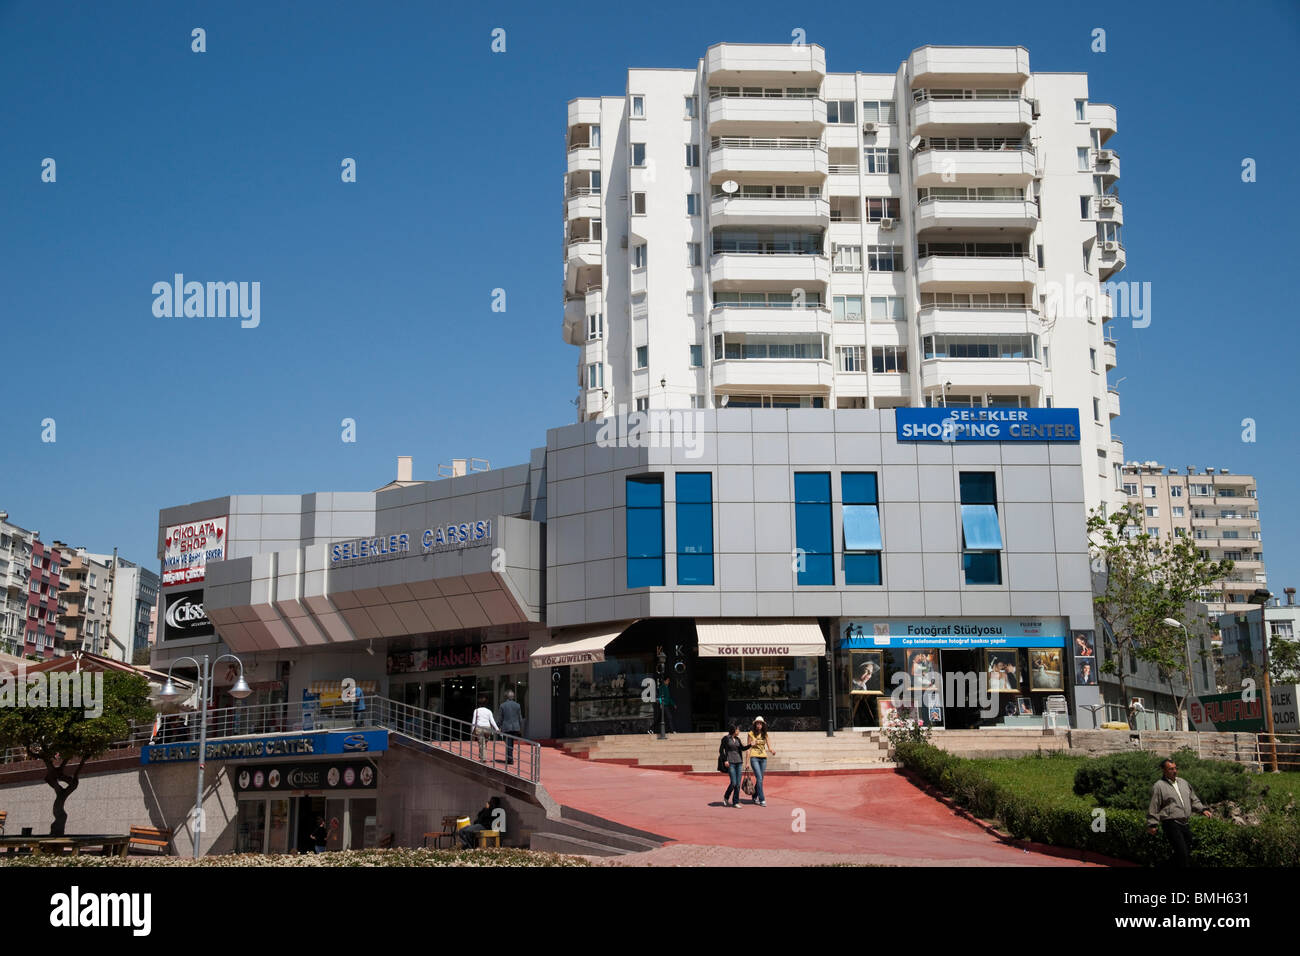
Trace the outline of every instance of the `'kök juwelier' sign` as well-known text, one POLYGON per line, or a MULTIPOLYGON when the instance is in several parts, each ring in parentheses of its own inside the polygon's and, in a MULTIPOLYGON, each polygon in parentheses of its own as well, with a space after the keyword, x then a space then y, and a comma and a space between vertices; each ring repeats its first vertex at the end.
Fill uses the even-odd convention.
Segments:
POLYGON ((1071 408, 1002 408, 941 407, 937 408, 896 408, 896 436, 898 441, 968 442, 973 441, 1078 443, 1080 439, 1078 410, 1071 408))

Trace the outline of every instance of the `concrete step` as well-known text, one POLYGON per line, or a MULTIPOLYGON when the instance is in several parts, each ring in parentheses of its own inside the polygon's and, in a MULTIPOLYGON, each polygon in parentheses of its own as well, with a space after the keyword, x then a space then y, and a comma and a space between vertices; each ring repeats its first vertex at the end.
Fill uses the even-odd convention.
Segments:
POLYGON ((566 854, 608 857, 626 855, 629 851, 576 837, 553 832, 539 832, 532 835, 529 847, 533 850, 566 854))
POLYGON ((596 845, 602 845, 625 852, 639 852, 660 847, 664 842, 645 839, 641 837, 619 832, 607 826, 601 826, 563 816, 560 820, 551 820, 546 826, 546 831, 552 834, 580 840, 596 845))

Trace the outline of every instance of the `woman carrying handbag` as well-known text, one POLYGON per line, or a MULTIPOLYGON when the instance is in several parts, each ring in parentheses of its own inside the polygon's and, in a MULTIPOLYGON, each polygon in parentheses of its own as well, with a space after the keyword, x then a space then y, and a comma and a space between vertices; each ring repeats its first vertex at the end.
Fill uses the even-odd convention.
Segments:
MULTIPOLYGON (((763 788, 763 780, 768 756, 774 756, 775 752, 768 734, 764 719, 760 716, 755 719, 746 742, 746 749, 750 750, 749 757, 750 766, 754 773, 755 778, 752 791, 752 802, 765 807, 765 796, 763 788)), ((746 779, 743 784, 748 785, 749 781, 746 779)), ((751 792, 746 786, 746 793, 751 792)))
POLYGON ((718 762, 718 771, 730 773, 730 785, 724 794, 724 806, 739 807, 740 801, 742 778, 743 754, 750 746, 741 743, 739 736, 739 724, 733 724, 728 735, 724 736, 720 742, 718 762))

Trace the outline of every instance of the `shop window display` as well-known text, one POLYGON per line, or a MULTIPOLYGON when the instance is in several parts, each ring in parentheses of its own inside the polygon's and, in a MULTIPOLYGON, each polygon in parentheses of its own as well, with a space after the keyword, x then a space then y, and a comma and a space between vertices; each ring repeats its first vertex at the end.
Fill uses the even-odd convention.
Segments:
POLYGON ((653 686, 644 683, 647 679, 654 680, 655 664, 652 653, 609 656, 604 662, 575 665, 571 668, 569 683, 570 704, 569 721, 576 724, 610 721, 625 723, 641 722, 642 726, 628 726, 626 730, 600 732, 622 732, 647 728, 654 715, 653 692, 643 699, 645 688, 653 686))
POLYGON ((730 660, 727 667, 727 718, 747 727, 754 717, 762 715, 771 730, 793 731, 822 729, 819 671, 819 659, 815 657, 774 657, 770 658, 742 658, 730 660))

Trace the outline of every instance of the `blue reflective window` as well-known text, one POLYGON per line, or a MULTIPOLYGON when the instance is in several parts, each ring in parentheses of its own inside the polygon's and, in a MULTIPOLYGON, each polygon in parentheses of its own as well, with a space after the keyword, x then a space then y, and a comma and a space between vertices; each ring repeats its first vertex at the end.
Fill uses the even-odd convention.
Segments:
POLYGON ((968 552, 963 555, 963 568, 966 584, 975 585, 982 584, 1001 585, 1000 564, 1000 552, 968 552))
POLYGON ((797 571, 797 584, 802 585, 834 585, 834 565, 830 473, 796 473, 794 477, 795 491, 796 548, 802 551, 803 570, 797 571))
POLYGON ((677 584, 682 585, 710 585, 714 584, 713 563, 713 534, 712 475, 708 473, 680 473, 676 477, 677 584))
POLYGON ((661 477, 647 478, 628 478, 625 483, 626 495, 627 588, 632 588, 664 585, 663 563, 664 549, 663 516, 663 487, 661 477))
POLYGON ((995 475, 990 472, 962 472, 959 477, 960 482, 961 504, 996 504, 996 482, 995 475))
POLYGON ((877 492, 877 481, 875 473, 843 473, 842 478, 843 503, 861 505, 878 503, 877 492))
POLYGON ((882 543, 878 509, 877 505, 856 505, 844 504, 843 509, 844 533, 844 547, 846 551, 881 551, 882 543))
POLYGON ((844 558, 845 583, 857 585, 881 585, 881 557, 879 553, 845 553, 844 558))
POLYGON ((980 505, 962 504, 961 509, 964 540, 964 548, 971 550, 1001 550, 1002 544, 996 507, 992 505, 980 505))

